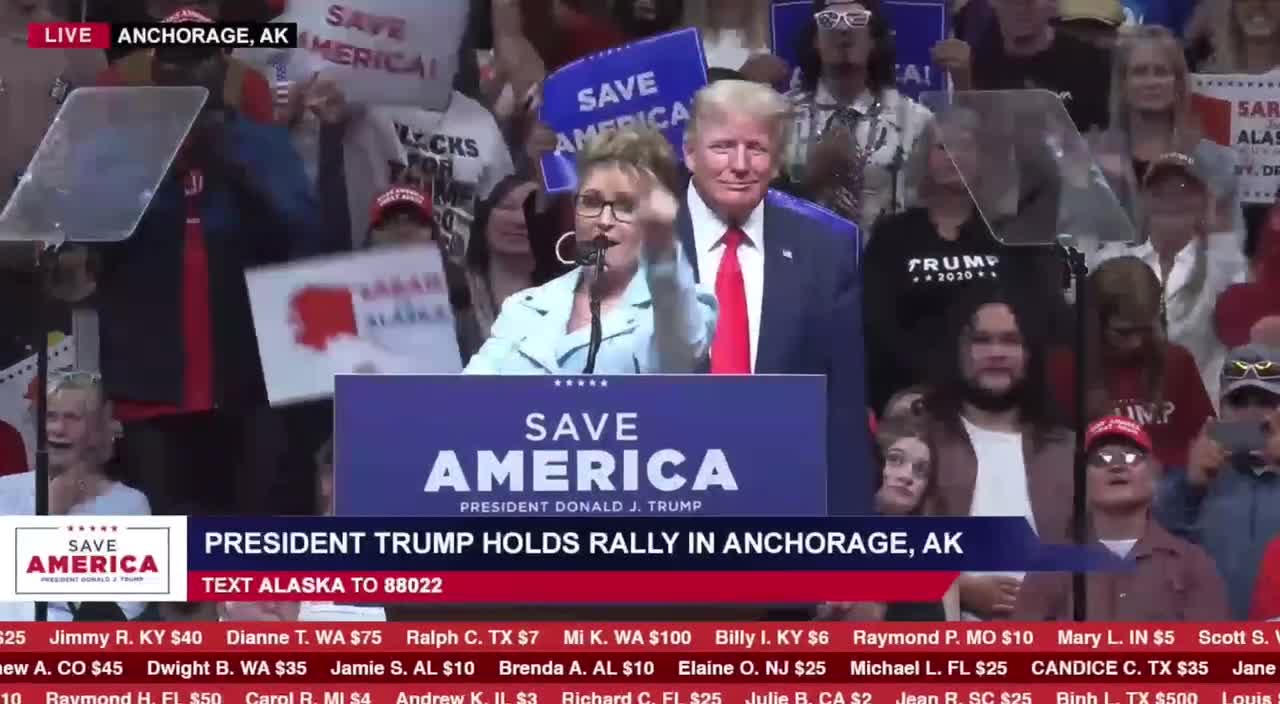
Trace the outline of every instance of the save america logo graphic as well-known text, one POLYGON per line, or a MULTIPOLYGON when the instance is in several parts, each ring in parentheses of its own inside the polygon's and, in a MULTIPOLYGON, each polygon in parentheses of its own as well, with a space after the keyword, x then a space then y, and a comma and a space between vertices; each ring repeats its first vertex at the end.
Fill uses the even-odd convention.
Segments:
POLYGON ((166 595, 170 592, 171 539, 169 527, 141 525, 139 520, 97 518, 93 520, 76 521, 57 526, 41 525, 20 525, 15 528, 15 594, 29 596, 57 594, 109 595, 166 595))

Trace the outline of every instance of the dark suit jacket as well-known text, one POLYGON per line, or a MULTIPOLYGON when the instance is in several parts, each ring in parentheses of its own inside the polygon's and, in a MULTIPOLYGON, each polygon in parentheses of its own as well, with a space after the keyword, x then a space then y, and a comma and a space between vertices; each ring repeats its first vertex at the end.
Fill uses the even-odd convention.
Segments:
MULTIPOLYGON (((861 297, 860 240, 857 226, 811 203, 771 190, 765 199, 765 266, 762 308, 755 374, 821 374, 827 376, 828 426, 828 511, 833 515, 872 514, 873 470, 865 402, 861 297)), ((682 207, 677 222, 679 234, 699 279, 692 221, 687 207, 682 207)))

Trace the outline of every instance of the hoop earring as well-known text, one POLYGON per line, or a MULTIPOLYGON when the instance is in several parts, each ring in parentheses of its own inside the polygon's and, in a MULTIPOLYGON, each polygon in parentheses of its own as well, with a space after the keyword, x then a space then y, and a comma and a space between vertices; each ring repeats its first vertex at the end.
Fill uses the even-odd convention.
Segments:
POLYGON ((565 258, 563 254, 564 246, 565 241, 575 236, 575 231, 570 231, 565 233, 556 241, 555 250, 555 256, 561 263, 567 266, 574 266, 578 264, 577 260, 565 258))

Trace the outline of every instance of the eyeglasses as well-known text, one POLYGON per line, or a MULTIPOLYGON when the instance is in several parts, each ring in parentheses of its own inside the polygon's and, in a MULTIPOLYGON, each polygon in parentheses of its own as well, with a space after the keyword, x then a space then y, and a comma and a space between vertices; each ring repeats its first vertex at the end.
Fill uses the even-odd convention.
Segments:
POLYGON ((1273 380, 1280 379, 1280 366, 1269 360, 1258 362, 1245 362, 1237 360, 1229 360, 1223 368, 1222 375, 1224 379, 1234 380, 1248 379, 1251 375, 1260 380, 1273 380))
POLYGON ((1107 450, 1101 450, 1091 454, 1089 459, 1090 465, 1096 468, 1104 468, 1119 465, 1130 467, 1137 465, 1146 458, 1146 453, 1134 450, 1119 451, 1107 450))
POLYGON ((834 31, 844 29, 852 29, 865 28, 870 24, 871 12, 864 10, 849 11, 825 10, 814 14, 814 19, 821 30, 834 31))
POLYGON ((635 204, 627 201, 606 200, 596 194, 579 194, 575 199, 577 215, 586 218, 596 218, 601 217, 606 206, 611 209, 614 219, 621 223, 631 223, 633 219, 636 208, 635 204))

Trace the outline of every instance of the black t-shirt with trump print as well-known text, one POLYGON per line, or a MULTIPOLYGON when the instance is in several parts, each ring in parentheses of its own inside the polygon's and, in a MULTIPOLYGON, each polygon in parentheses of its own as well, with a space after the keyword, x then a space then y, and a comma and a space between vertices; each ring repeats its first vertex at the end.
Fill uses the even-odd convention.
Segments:
POLYGON ((977 282, 993 282, 1001 279, 1003 246, 995 241, 977 214, 961 227, 955 240, 942 239, 925 208, 914 208, 879 220, 864 256, 864 298, 866 305, 867 349, 871 399, 878 410, 898 390, 924 381, 932 352, 946 335, 947 311, 962 289, 977 282))

